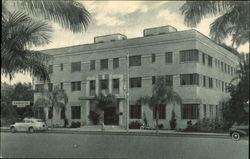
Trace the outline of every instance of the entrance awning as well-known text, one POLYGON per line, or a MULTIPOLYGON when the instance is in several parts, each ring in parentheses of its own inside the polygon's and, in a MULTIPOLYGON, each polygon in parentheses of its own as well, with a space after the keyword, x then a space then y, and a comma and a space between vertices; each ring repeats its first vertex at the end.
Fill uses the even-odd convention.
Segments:
MULTIPOLYGON (((93 100, 96 98, 93 96, 82 96, 84 97, 79 97, 79 100, 93 100)), ((123 96, 119 95, 115 95, 115 99, 116 98, 119 100, 124 100, 127 99, 123 96)))

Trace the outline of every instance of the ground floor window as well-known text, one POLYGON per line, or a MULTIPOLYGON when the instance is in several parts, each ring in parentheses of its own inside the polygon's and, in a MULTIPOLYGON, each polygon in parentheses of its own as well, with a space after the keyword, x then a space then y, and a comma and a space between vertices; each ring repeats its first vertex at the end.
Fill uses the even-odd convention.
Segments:
POLYGON ((48 110, 48 119, 52 119, 53 117, 53 107, 49 107, 48 110))
POLYGON ((214 117, 213 110, 213 105, 209 105, 210 113, 210 117, 213 118, 214 117))
POLYGON ((182 119, 199 119, 199 105, 197 104, 183 104, 182 107, 182 119))
MULTIPOLYGON (((158 109, 159 115, 159 119, 166 119, 166 105, 161 105, 158 107, 159 111, 158 109)), ((154 106, 153 111, 153 118, 156 119, 156 109, 154 106)))
POLYGON ((72 106, 71 109, 71 118, 74 119, 81 119, 81 107, 79 106, 72 106))
POLYGON ((130 105, 130 119, 141 119, 141 105, 130 105))

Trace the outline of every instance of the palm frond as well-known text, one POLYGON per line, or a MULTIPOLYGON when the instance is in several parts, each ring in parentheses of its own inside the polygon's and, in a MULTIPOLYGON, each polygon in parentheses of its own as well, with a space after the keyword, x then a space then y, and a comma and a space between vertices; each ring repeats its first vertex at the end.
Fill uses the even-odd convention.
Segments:
POLYGON ((53 21, 61 26, 66 29, 69 29, 74 32, 82 32, 87 29, 87 27, 90 21, 90 15, 89 13, 81 3, 71 0, 63 1, 65 0, 60 1, 54 0, 50 1, 46 0, 24 0, 22 1, 15 1, 15 6, 19 9, 21 9, 37 17, 41 17, 48 20, 53 21))

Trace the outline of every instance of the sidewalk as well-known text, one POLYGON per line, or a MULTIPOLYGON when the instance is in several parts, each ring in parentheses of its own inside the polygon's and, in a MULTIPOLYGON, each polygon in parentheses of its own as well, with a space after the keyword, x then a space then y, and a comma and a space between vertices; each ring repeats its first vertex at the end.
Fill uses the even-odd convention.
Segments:
MULTIPOLYGON (((230 137, 228 133, 210 133, 192 132, 178 132, 174 130, 159 130, 159 132, 157 135, 155 130, 149 130, 133 129, 129 129, 128 131, 124 129, 106 129, 102 130, 101 127, 99 128, 83 127, 79 127, 81 128, 50 128, 45 132, 48 133, 56 133, 75 134, 94 134, 117 135, 128 135, 147 136, 187 136, 206 137, 226 138, 230 137)), ((1 132, 8 132, 10 131, 9 127, 1 127, 1 132)))

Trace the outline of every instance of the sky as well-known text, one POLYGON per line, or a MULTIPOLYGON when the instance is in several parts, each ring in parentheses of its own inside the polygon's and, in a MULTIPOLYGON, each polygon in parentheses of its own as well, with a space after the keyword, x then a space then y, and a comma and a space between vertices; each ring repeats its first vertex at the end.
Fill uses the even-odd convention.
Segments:
MULTIPOLYGON (((42 50, 47 49, 64 47, 83 44, 93 43, 94 37, 104 35, 110 34, 119 33, 126 35, 128 39, 143 36, 143 29, 154 27, 169 25, 173 26, 179 31, 192 29, 184 25, 184 17, 179 9, 185 2, 183 1, 78 1, 83 4, 90 13, 92 18, 90 23, 86 32, 82 33, 72 33, 71 31, 62 29, 56 24, 52 24, 54 32, 52 34, 51 43, 45 46, 34 48, 32 49, 37 50, 42 50)), ((32 79, 29 74, 16 74, 14 79, 11 81, 9 81, 8 77, 1 75, 1 81, 6 82, 12 84, 19 82, 32 82, 32 79)), ((202 20, 198 26, 194 28, 205 35, 209 37, 209 25, 213 22, 216 17, 209 17, 202 20)), ((239 47, 238 50, 240 52, 249 52, 249 43, 239 47)), ((230 44, 230 39, 225 42, 230 44)))

